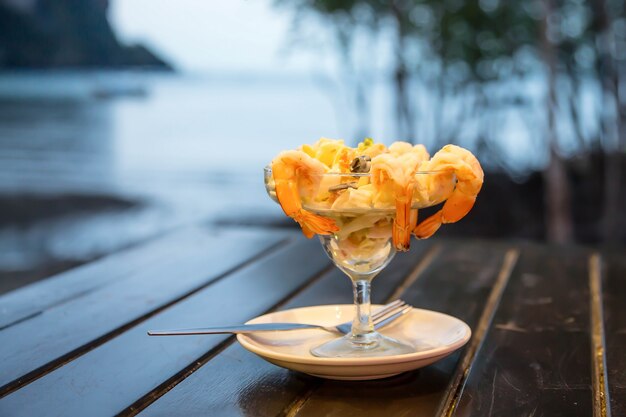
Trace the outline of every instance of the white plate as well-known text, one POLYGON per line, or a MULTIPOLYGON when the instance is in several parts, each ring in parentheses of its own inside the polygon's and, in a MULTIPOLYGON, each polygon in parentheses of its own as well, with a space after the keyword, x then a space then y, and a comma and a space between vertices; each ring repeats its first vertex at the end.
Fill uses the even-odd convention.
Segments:
MULTIPOLYGON (((415 308, 402 318, 382 329, 381 333, 417 347, 415 353, 389 356, 364 358, 321 358, 311 355, 310 349, 338 336, 322 330, 303 330, 240 334, 236 337, 243 347, 275 365, 324 378, 342 380, 364 380, 384 378, 408 371, 420 368, 442 359, 467 343, 471 335, 469 326, 457 318, 442 313, 415 308)), ((246 323, 294 322, 327 325, 333 325, 351 320, 354 310, 354 305, 323 305, 280 311, 257 317, 246 323)))

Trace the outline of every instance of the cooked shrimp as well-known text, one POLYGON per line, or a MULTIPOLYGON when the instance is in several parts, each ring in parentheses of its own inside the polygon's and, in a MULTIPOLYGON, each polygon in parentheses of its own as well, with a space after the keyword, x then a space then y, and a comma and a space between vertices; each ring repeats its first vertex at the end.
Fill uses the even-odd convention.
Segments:
POLYGON ((414 224, 413 219, 416 221, 415 213, 412 213, 411 208, 414 186, 414 176, 420 162, 416 154, 412 153, 408 153, 398 156, 389 153, 379 155, 372 159, 371 174, 372 183, 377 193, 385 195, 393 195, 396 209, 396 214, 394 219, 392 236, 394 245, 398 251, 407 251, 410 246, 410 239, 414 224))
POLYGON ((400 141, 396 141, 391 144, 388 149, 389 153, 390 153, 395 156, 399 156, 412 151, 413 147, 413 145, 407 142, 400 141))
POLYGON ((483 184, 484 174, 479 162, 472 153, 465 149, 454 145, 447 145, 437 152, 429 162, 422 164, 420 170, 441 171, 450 171, 456 175, 457 183, 451 194, 445 202, 441 210, 431 216, 418 225, 413 232, 418 239, 424 239, 433 235, 443 223, 453 223, 459 221, 470 211, 483 184))
POLYGON ((274 179, 277 198, 285 214, 299 223, 305 236, 311 239, 315 234, 326 235, 331 234, 339 230, 334 220, 309 212, 302 207, 301 190, 306 193, 305 197, 314 195, 321 179, 321 174, 325 173, 327 169, 325 165, 302 151, 292 151, 281 152, 272 162, 272 174, 274 179))
POLYGON ((415 154, 419 161, 419 162, 428 161, 430 157, 425 147, 421 144, 413 145, 407 142, 398 141, 389 146, 388 151, 395 156, 401 156, 410 153, 415 154))
MULTIPOLYGON (((389 146, 389 152, 394 155, 405 159, 409 158, 412 162, 416 158, 418 164, 429 160, 430 156, 424 145, 420 144, 414 145, 410 143, 401 141, 397 141, 389 146), (410 153, 412 157, 405 156, 410 153)), ((418 220, 418 210, 411 208, 409 219, 407 225, 412 231, 415 227, 418 220)), ((415 192, 414 181, 411 181, 411 186, 413 190, 411 196, 415 192)), ((410 163, 415 164, 415 161, 410 163)), ((410 242, 410 237, 407 241, 410 242)))

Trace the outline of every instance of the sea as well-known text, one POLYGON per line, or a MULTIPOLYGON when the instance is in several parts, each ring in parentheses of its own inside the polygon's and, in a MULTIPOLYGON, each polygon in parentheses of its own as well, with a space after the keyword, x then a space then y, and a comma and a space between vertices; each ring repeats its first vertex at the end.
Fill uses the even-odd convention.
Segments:
POLYGON ((281 209, 265 195, 262 173, 264 168, 278 152, 321 137, 350 137, 350 116, 341 109, 341 97, 329 82, 310 76, 239 74, 228 73, 192 75, 131 72, 21 72, 0 74, 0 241, 0 276, 31 276, 32 270, 50 271, 49 265, 85 262, 179 228, 200 224, 209 227, 264 227, 282 218, 281 209))

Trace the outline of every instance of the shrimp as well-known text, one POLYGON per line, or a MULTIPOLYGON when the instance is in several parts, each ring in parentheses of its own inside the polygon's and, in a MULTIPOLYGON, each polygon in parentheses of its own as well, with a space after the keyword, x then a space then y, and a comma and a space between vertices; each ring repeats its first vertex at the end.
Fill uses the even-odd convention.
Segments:
MULTIPOLYGON (((395 156, 403 157, 403 159, 411 159, 413 164, 416 163, 414 158, 416 158, 418 164, 429 160, 430 156, 424 145, 420 144, 414 145, 410 143, 401 141, 397 141, 390 145, 388 151, 395 156), (405 156, 412 153, 412 157, 405 156)), ((418 220, 418 210, 411 207, 407 225, 412 231, 415 227, 418 220)), ((411 199, 415 190, 414 181, 411 181, 412 195, 411 199)), ((412 170, 412 175, 415 174, 415 169, 412 170)), ((410 242, 410 238, 404 238, 409 242, 410 242)))
POLYGON ((314 195, 321 179, 321 174, 325 173, 327 168, 323 163, 313 158, 303 151, 282 151, 272 162, 272 173, 275 184, 276 196, 285 214, 299 223, 305 236, 311 239, 315 234, 326 235, 331 234, 339 230, 334 220, 309 212, 302 207, 300 191, 304 191, 309 195, 314 195))
POLYGON ((446 145, 434 155, 432 159, 422 165, 419 169, 434 171, 450 171, 456 175, 457 183, 454 189, 443 205, 442 209, 419 224, 413 231, 417 239, 424 239, 433 235, 443 223, 454 223, 462 219, 472 208, 483 183, 484 174, 479 162, 472 153, 465 149, 454 145, 446 145))
POLYGON ((390 153, 381 154, 372 159, 371 176, 372 183, 377 193, 385 195, 393 195, 396 209, 392 234, 394 245, 398 251, 407 251, 410 246, 410 239, 414 224, 413 220, 417 221, 416 213, 412 213, 411 206, 414 188, 414 177, 420 162, 416 154, 410 151, 397 157, 390 153))

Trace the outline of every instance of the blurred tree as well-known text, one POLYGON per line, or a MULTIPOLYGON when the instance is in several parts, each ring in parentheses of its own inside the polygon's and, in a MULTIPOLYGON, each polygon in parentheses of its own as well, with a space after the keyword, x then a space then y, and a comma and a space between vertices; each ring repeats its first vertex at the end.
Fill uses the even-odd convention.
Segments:
POLYGON ((559 152, 556 121, 557 115, 557 88, 556 81, 557 77, 558 53, 553 36, 553 30, 551 26, 555 15, 553 0, 543 0, 543 10, 540 28, 540 42, 547 75, 545 104, 547 113, 547 122, 545 130, 546 139, 549 149, 549 159, 544 174, 545 187, 544 192, 544 200, 546 204, 547 216, 547 236, 550 241, 564 243, 572 240, 573 230, 570 208, 570 189, 565 166, 559 152))
MULTIPOLYGON (((311 14, 322 19, 325 23, 330 22, 330 26, 339 53, 344 76, 342 81, 352 86, 352 100, 356 108, 357 125, 355 134, 356 138, 367 136, 368 122, 366 116, 368 112, 368 104, 366 87, 363 81, 359 76, 358 68, 353 62, 353 48, 354 38, 361 21, 355 17, 354 8, 358 5, 358 1, 325 1, 303 0, 290 1, 286 0, 275 0, 275 4, 280 7, 291 7, 294 12, 294 33, 298 31, 302 21, 311 14)), ((299 39, 299 41, 311 46, 310 40, 299 39)))
MULTIPOLYGON (((556 121, 557 115, 557 92, 558 52, 551 35, 550 23, 553 19, 554 13, 551 0, 523 2, 513 2, 502 5, 498 0, 448 0, 441 2, 432 0, 418 3, 427 4, 439 19, 433 30, 425 34, 436 56, 441 60, 443 72, 438 77, 446 82, 440 92, 451 91, 453 96, 475 94, 479 97, 472 102, 483 116, 482 128, 502 124, 488 119, 501 113, 510 104, 517 106, 528 101, 524 99, 525 93, 514 87, 505 89, 494 98, 489 92, 490 86, 510 84, 514 76, 522 80, 518 85, 526 85, 527 78, 545 73, 545 109, 544 128, 534 133, 544 137, 543 142, 548 161, 544 171, 547 235, 549 240, 561 242, 571 240, 572 230, 569 196, 570 192, 565 167, 561 157, 556 121), (530 65, 518 58, 524 52, 542 58, 543 62, 537 59, 530 65)), ((497 141, 482 129, 477 140, 487 145, 497 141)), ((444 138, 444 142, 453 141, 459 129, 444 138)), ((523 114, 535 118, 535 114, 524 109, 523 114)))
MULTIPOLYGON (((444 143, 461 141, 464 146, 476 148, 482 160, 500 165, 513 173, 516 169, 503 155, 503 149, 510 147, 503 128, 514 113, 526 123, 526 133, 537 161, 543 162, 544 195, 548 239, 563 242, 573 238, 569 179, 564 158, 598 149, 606 151, 604 195, 604 231, 608 239, 620 232, 614 223, 619 216, 621 160, 626 144, 626 79, 626 21, 624 0, 530 0, 519 2, 504 2, 500 0, 302 0, 288 1, 276 0, 279 5, 294 7, 301 13, 311 12, 332 25, 339 37, 352 38, 357 27, 366 28, 379 36, 392 38, 393 63, 390 80, 394 86, 396 127, 399 137, 433 143, 437 149, 444 143), (599 123, 589 123, 592 112, 599 123)), ((339 43, 349 48, 353 45, 345 40, 339 43)))
POLYGON ((593 33, 597 48, 596 71, 602 87, 602 101, 606 108, 600 117, 601 123, 601 135, 600 139, 606 152, 604 194, 603 232, 606 241, 616 241, 619 236, 618 219, 620 215, 620 200, 622 169, 621 164, 622 155, 626 152, 626 98, 624 92, 620 98, 620 90, 624 90, 623 81, 624 73, 626 57, 624 50, 626 46, 626 25, 625 6, 623 1, 601 0, 592 0, 593 23, 593 33))
MULTIPOLYGON (((408 67, 408 52, 407 44, 413 35, 413 26, 407 16, 407 7, 411 5, 411 1, 353 0, 275 0, 275 4, 282 7, 291 7, 296 13, 295 22, 300 23, 303 15, 312 13, 326 22, 330 22, 345 65, 350 69, 349 73, 354 77, 357 73, 350 60, 355 35, 361 28, 376 35, 393 21, 394 27, 393 45, 394 63, 393 75, 395 90, 396 114, 396 137, 408 140, 415 140, 415 123, 411 101, 409 84, 410 71, 408 67)), ((366 106, 366 87, 363 82, 356 82, 355 92, 356 102, 362 112, 366 106)))

